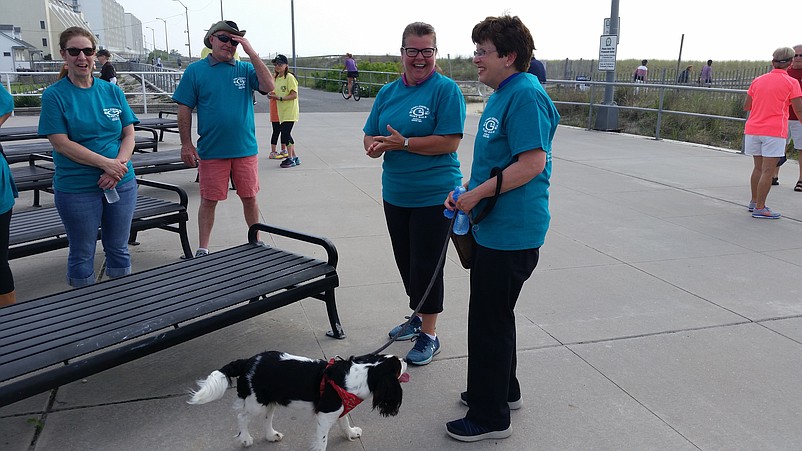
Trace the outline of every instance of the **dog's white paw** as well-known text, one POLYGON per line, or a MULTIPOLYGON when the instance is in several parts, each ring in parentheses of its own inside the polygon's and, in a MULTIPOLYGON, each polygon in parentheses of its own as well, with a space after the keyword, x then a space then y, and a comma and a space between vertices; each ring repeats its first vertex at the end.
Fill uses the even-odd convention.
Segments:
POLYGON ((272 433, 267 435, 266 437, 267 441, 272 442, 277 442, 282 440, 284 435, 284 434, 277 431, 273 431, 272 433))
POLYGON ((250 447, 253 443, 253 437, 249 434, 244 434, 240 433, 236 438, 236 440, 241 446, 246 447, 250 447))
POLYGON ((347 438, 350 440, 354 440, 362 436, 362 429, 358 427, 353 427, 348 429, 347 434, 347 438))

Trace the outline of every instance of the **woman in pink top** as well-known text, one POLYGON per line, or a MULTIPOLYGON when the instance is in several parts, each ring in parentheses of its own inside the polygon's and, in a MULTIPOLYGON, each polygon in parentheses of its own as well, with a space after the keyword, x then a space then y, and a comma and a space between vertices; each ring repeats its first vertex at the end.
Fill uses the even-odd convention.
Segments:
POLYGON ((750 179, 751 199, 748 208, 754 218, 775 219, 781 217, 780 213, 770 210, 765 204, 771 185, 773 170, 781 157, 785 156, 786 139, 788 132, 789 104, 794 108, 798 117, 802 118, 802 90, 798 81, 789 76, 786 70, 791 63, 795 53, 792 48, 782 47, 774 51, 772 63, 773 70, 753 80, 748 90, 743 110, 751 112, 745 124, 744 153, 753 156, 754 166, 750 179))

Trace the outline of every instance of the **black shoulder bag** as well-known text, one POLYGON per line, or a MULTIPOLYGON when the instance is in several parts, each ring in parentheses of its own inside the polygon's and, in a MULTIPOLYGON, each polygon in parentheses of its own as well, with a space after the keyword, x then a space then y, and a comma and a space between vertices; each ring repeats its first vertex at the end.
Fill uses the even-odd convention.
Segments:
MULTIPOLYGON (((476 244, 475 239, 470 229, 465 235, 456 235, 451 230, 450 236, 457 252, 462 265, 466 269, 470 269, 472 265, 472 259, 476 244)), ((494 207, 501 190, 502 182, 502 170, 496 166, 491 172, 491 178, 495 176, 497 179, 497 184, 493 198, 489 199, 488 204, 484 210, 474 218, 471 219, 471 225, 476 225, 486 217, 494 207)))

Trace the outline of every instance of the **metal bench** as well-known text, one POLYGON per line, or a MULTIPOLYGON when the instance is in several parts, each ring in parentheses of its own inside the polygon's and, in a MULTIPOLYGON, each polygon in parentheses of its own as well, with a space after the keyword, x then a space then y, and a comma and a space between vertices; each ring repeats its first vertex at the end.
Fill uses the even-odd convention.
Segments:
POLYGON ((339 284, 336 268, 338 258, 336 249, 330 240, 257 223, 249 230, 248 243, 202 257, 182 261, 96 284, 0 308, 0 407, 128 362, 272 310, 310 297, 324 301, 331 329, 327 335, 337 338, 344 338, 336 307, 334 290, 339 284), (256 240, 257 230, 323 246, 329 258, 325 261, 258 244, 256 240))
MULTIPOLYGON (((28 161, 31 154, 49 155, 52 151, 53 147, 48 140, 37 137, 3 144, 3 150, 9 164, 19 163, 28 161)), ((137 128, 136 131, 147 132, 149 135, 144 136, 140 134, 135 135, 135 152, 152 151, 157 151, 158 147, 159 135, 156 130, 145 128, 137 128)))
MULTIPOLYGON (((19 258, 68 247, 68 242, 62 221, 55 207, 46 207, 19 211, 15 211, 11 219, 9 235, 9 259, 19 258)), ((188 202, 186 191, 177 186, 149 180, 137 179, 139 185, 150 186, 174 192, 178 195, 178 202, 138 194, 136 207, 131 227, 130 244, 137 244, 136 239, 138 232, 155 228, 178 233, 185 258, 192 258, 192 250, 189 243, 186 224, 188 220, 187 206, 188 202)))
POLYGON ((155 129, 159 131, 159 141, 163 141, 164 134, 165 132, 174 133, 179 133, 178 128, 177 113, 165 111, 160 111, 157 118, 140 118, 140 122, 136 127, 155 129), (174 119, 168 118, 169 115, 177 116, 174 119))

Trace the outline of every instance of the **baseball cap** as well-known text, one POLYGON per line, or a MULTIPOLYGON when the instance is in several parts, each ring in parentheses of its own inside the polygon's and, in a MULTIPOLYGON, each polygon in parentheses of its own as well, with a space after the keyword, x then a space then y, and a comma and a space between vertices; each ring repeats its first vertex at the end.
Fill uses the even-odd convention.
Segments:
POLYGON ((272 61, 273 64, 277 63, 288 64, 288 59, 285 55, 281 54, 278 54, 272 61))
POLYGON ((247 30, 239 30, 238 26, 235 22, 226 20, 227 21, 220 21, 212 25, 207 32, 204 38, 204 43, 206 47, 211 49, 212 47, 210 40, 210 36, 220 31, 225 31, 237 36, 244 36, 247 30))
POLYGON ((793 58, 795 54, 794 49, 789 47, 782 47, 776 49, 773 54, 773 61, 776 62, 783 63, 790 62, 793 58))

